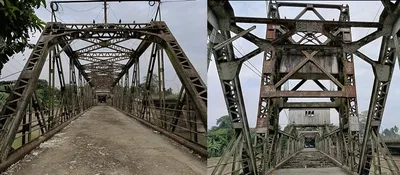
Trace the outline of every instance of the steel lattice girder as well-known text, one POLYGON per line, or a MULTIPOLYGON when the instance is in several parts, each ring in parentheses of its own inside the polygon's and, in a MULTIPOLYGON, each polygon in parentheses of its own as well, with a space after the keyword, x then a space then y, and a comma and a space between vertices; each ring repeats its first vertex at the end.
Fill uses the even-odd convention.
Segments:
MULTIPOLYGON (((241 89, 240 82, 238 75, 242 62, 235 60, 233 49, 232 45, 229 45, 220 50, 214 51, 215 62, 217 67, 224 96, 228 112, 228 114, 232 120, 232 123, 235 134, 234 138, 236 141, 232 142, 230 149, 234 150, 236 146, 235 142, 238 144, 243 144, 242 155, 236 156, 243 161, 243 174, 257 174, 256 160, 254 154, 254 150, 250 138, 250 130, 248 122, 241 89)), ((230 26, 229 16, 233 16, 233 9, 231 8, 229 3, 222 1, 214 1, 208 0, 209 35, 213 32, 215 39, 221 39, 219 40, 210 41, 215 45, 230 38, 229 24, 230 26), (218 37, 219 31, 220 29, 221 33, 218 37)), ((227 157, 231 155, 224 155, 221 157, 227 157)))
MULTIPOLYGON (((37 81, 41 72, 50 48, 59 44, 71 61, 93 88, 96 78, 92 73, 91 80, 88 74, 78 60, 79 58, 68 43, 73 40, 93 38, 103 40, 107 38, 113 39, 120 38, 124 39, 129 38, 143 40, 136 49, 131 51, 130 57, 128 62, 124 67, 121 73, 115 78, 109 76, 108 78, 114 78, 109 83, 112 87, 122 77, 143 53, 151 43, 156 43, 162 46, 166 51, 172 64, 188 95, 199 113, 204 126, 207 126, 207 90, 206 86, 193 66, 164 22, 160 21, 155 21, 150 23, 124 24, 64 24, 56 22, 51 22, 47 24, 40 37, 17 81, 14 88, 1 112, 1 116, 6 116, 6 118, 0 120, 0 161, 6 160, 13 140, 24 115, 25 115, 25 109, 36 88, 37 81)), ((104 80, 104 78, 99 79, 104 80)))
POLYGON ((77 53, 81 53, 90 52, 98 50, 102 48, 108 48, 116 51, 129 53, 133 51, 133 49, 129 49, 125 47, 118 45, 117 44, 124 41, 129 40, 125 38, 113 38, 105 40, 101 39, 96 39, 90 38, 92 39, 81 39, 83 40, 92 43, 92 44, 83 48, 76 50, 77 53))
MULTIPOLYGON (((348 56, 354 54, 374 66, 374 72, 378 72, 384 70, 389 67, 372 60, 358 51, 358 49, 367 44, 382 36, 395 36, 396 40, 394 42, 398 42, 396 34, 400 25, 397 25, 397 29, 392 29, 396 20, 399 21, 398 10, 399 1, 392 3, 389 1, 385 2, 387 7, 382 14, 379 23, 369 22, 337 22, 331 21, 325 22, 310 20, 294 20, 278 19, 256 18, 234 17, 233 10, 228 1, 208 1, 209 10, 208 13, 208 25, 210 41, 209 45, 215 45, 230 38, 226 36, 229 31, 238 34, 242 34, 245 30, 236 25, 237 22, 273 24, 278 24, 284 27, 288 32, 272 41, 260 38, 250 33, 244 34, 243 38, 255 44, 258 48, 240 58, 233 61, 229 61, 219 62, 218 59, 233 53, 232 44, 227 44, 225 48, 220 51, 213 51, 225 96, 227 94, 224 88, 225 84, 223 80, 228 78, 232 79, 237 76, 242 63, 263 51, 268 52, 277 50, 284 48, 295 48, 307 50, 330 50, 336 52, 344 52, 348 56), (303 46, 299 44, 283 45, 276 44, 290 36, 296 31, 312 31, 321 33, 331 40, 340 45, 333 46, 313 46, 311 45, 303 46), (347 41, 343 41, 329 32, 333 28, 338 26, 346 28, 353 27, 370 27, 377 28, 376 31, 356 41, 351 42, 347 41), (225 64, 225 68, 219 67, 225 64), (218 55, 219 52, 223 53, 218 55)), ((374 124, 379 127, 383 112, 373 113, 375 107, 379 106, 379 111, 383 111, 385 100, 378 100, 384 104, 377 105, 373 105, 373 100, 386 98, 387 93, 382 93, 374 92, 383 88, 374 88, 373 94, 380 94, 379 97, 372 98, 370 112, 368 119, 376 120, 374 124), (371 117, 372 114, 381 116, 375 117, 371 117)), ((234 99, 228 95, 226 99, 229 114, 234 123, 247 118, 245 114, 237 113, 230 113, 232 105, 229 101, 234 99)), ((310 6, 309 4, 289 3, 279 2, 277 6, 298 6, 306 7, 310 6)), ((333 8, 340 9, 344 6, 337 5, 313 4, 314 7, 333 8)), ((365 167, 365 161, 360 157, 359 164, 360 169, 365 167)), ((392 74, 391 70, 387 74, 383 75, 381 74, 376 76, 386 77, 385 80, 391 82, 387 76, 392 74)), ((362 146, 362 150, 366 150, 366 142, 368 142, 368 135, 367 135, 362 146)), ((353 110, 354 107, 350 107, 350 115, 357 115, 357 110, 353 110)), ((235 131, 246 132, 246 126, 245 126, 235 131)), ((388 82, 382 83, 373 83, 380 84, 388 89, 388 82)), ((366 132, 370 131, 371 125, 366 127, 366 132)), ((235 97, 241 97, 242 94, 235 93, 235 97)), ((362 151, 361 155, 367 157, 366 152, 362 151)), ((345 94, 340 95, 336 95, 342 97, 349 96, 345 94)), ((292 93, 296 96, 300 97, 303 95, 292 93)), ((387 53, 393 54, 394 49, 387 53)), ((398 49, 398 43, 394 46, 398 49)), ((390 65, 395 63, 388 61, 390 65)), ((254 173, 246 171, 242 170, 246 173, 254 173)), ((236 85, 235 89, 241 88, 236 85)), ((354 103, 354 101, 350 101, 349 104, 354 103)), ((320 96, 315 93, 315 97, 320 96)), ((243 152, 243 154, 248 154, 248 152, 243 152)), ((357 171, 352 167, 352 171, 357 171)), ((386 53, 384 50, 380 53, 386 53)), ((248 166, 248 163, 242 162, 248 166)), ((359 154, 355 152, 351 154, 359 154)), ((353 97, 353 94, 348 97, 353 97)), ((246 156, 251 158, 251 155, 246 156)))
POLYGON ((80 52, 82 53, 77 53, 78 56, 83 57, 128 57, 130 54, 130 52, 80 52))

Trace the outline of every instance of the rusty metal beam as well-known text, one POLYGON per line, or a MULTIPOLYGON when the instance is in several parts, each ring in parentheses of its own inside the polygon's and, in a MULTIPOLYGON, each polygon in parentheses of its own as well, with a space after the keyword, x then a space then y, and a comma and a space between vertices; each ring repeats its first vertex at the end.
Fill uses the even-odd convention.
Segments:
POLYGON ((291 27, 297 28, 297 31, 306 31, 308 30, 303 30, 305 26, 310 26, 310 29, 313 29, 318 31, 322 31, 322 28, 326 27, 327 28, 339 27, 342 28, 354 27, 375 28, 382 28, 384 24, 377 22, 359 22, 351 21, 353 22, 339 21, 332 21, 310 20, 305 20, 283 19, 264 18, 252 17, 234 17, 233 16, 232 21, 238 23, 247 23, 264 24, 279 25, 283 25, 289 28, 293 28, 291 27))

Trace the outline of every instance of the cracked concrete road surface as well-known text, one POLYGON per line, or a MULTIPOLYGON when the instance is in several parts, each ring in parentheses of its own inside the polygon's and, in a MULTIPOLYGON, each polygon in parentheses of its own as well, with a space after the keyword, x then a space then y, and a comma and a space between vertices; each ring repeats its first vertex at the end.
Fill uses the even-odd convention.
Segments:
POLYGON ((197 175, 204 174, 206 167, 206 162, 195 155, 190 153, 188 149, 164 136, 157 133, 141 124, 135 120, 124 115, 113 108, 106 106, 95 106, 50 139, 42 144, 23 159, 9 168, 3 175, 82 175, 197 175))

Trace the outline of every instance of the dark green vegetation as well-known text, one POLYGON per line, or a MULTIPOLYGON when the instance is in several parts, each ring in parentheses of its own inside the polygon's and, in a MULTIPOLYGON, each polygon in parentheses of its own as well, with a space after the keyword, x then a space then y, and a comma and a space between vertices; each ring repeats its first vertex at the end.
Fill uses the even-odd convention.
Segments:
MULTIPOLYGON (((400 142, 400 137, 399 132, 398 134, 399 129, 396 125, 392 126, 394 127, 388 128, 383 129, 382 133, 380 134, 383 140, 399 140, 400 142)), ((359 114, 360 126, 360 135, 363 135, 365 131, 365 127, 367 118, 368 111, 364 111, 359 114)))
MULTIPOLYGON (((38 97, 41 101, 44 106, 44 107, 48 107, 48 106, 50 103, 50 93, 51 89, 47 80, 39 79, 37 84, 37 88, 36 93, 38 97)), ((0 105, 3 105, 6 101, 7 96, 8 98, 8 94, 13 85, 14 81, 0 81, 0 91, 1 89, 0 96, 0 105)), ((55 107, 57 107, 61 104, 60 103, 61 90, 57 88, 52 88, 55 96, 55 103, 54 101, 55 107)), ((70 87, 67 85, 66 89, 68 89, 70 87)))
POLYGON ((217 126, 213 126, 207 133, 207 145, 208 157, 218 157, 222 155, 223 151, 228 145, 229 141, 232 139, 234 132, 232 128, 232 122, 228 115, 227 115, 220 117, 217 121, 217 126))
POLYGON ((3 68, 4 64, 8 62, 10 57, 16 53, 23 52, 27 46, 32 48, 34 46, 28 43, 30 37, 29 35, 29 31, 33 32, 40 31, 44 28, 45 23, 37 17, 34 10, 40 7, 41 5, 46 6, 45 0, 0 0, 0 24, 2 24, 0 28, 0 70, 3 68))

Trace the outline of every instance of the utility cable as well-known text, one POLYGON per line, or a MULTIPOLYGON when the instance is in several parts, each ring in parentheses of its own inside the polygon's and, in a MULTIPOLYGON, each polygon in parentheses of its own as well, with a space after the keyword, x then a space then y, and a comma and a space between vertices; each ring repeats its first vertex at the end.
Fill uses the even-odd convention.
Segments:
POLYGON ((119 20, 116 15, 115 13, 111 7, 111 5, 109 5, 109 8, 113 15, 116 19, 118 21, 119 20))
POLYGON ((2 80, 9 77, 21 72, 22 72, 22 70, 17 72, 16 72, 8 75, 4 77, 0 78, 0 80, 2 80))
MULTIPOLYGON (((260 77, 262 77, 261 74, 262 74, 254 65, 249 62, 258 72, 254 71, 251 67, 246 64, 246 62, 242 63, 247 67, 254 73, 260 77)), ((243 55, 232 43, 233 48, 237 51, 239 52, 239 55, 240 53, 243 58, 243 55)), ((210 37, 214 37, 216 34, 211 34, 213 35, 215 35, 210 37)))
MULTIPOLYGON (((255 65, 253 65, 248 61, 246 61, 249 63, 259 72, 254 71, 251 67, 246 64, 246 62, 243 63, 246 67, 247 67, 253 72, 260 77, 261 77, 261 73, 258 69, 253 66, 255 65)), ((240 53, 243 58, 243 54, 232 44, 232 45, 235 49, 236 50, 240 53)))
MULTIPOLYGON (((379 12, 383 5, 381 4, 377 12, 376 13, 374 18, 373 21, 374 22, 379 12)), ((368 28, 366 35, 368 35, 368 34, 370 30, 370 28, 368 28)))
MULTIPOLYGON (((61 21, 65 23, 67 23, 55 14, 57 13, 54 13, 54 16, 61 21)), ((49 9, 45 8, 51 15, 53 14, 49 9)))
POLYGON ((73 11, 78 12, 84 12, 92 10, 97 8, 98 7, 103 5, 101 4, 100 4, 96 6, 95 7, 83 10, 76 10, 72 8, 67 6, 68 5, 61 5, 73 11))
POLYGON ((95 19, 93 20, 96 21, 98 17, 103 10, 101 9, 100 9, 95 19))
MULTIPOLYGON (((262 74, 261 71, 259 71, 248 59, 247 63, 248 63, 255 69, 256 69, 257 72, 261 75, 262 74)), ((243 58, 243 55, 239 50, 238 48, 234 46, 235 50, 237 50, 242 56, 243 58)), ((241 48, 241 47, 239 44, 238 46, 241 48)))

